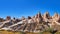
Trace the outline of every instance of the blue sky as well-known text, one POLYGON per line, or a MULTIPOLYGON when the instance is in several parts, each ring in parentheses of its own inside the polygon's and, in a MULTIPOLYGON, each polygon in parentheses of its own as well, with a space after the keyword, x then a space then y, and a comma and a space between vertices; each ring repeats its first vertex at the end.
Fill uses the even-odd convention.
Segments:
POLYGON ((47 10, 50 14, 51 15, 52 15, 56 12, 60 14, 60 0, 0 0, 0 17, 6 18, 5 17, 7 16, 16 17, 20 18, 19 17, 23 16, 27 17, 28 16, 33 16, 39 12, 40 11, 43 15, 47 10))

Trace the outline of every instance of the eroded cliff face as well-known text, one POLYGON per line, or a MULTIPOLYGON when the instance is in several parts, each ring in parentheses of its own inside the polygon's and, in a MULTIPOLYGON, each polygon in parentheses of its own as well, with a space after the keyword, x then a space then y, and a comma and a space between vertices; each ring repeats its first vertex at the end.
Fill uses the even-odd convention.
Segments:
POLYGON ((43 15, 39 12, 38 14, 32 17, 28 16, 28 18, 25 18, 24 16, 20 19, 21 18, 16 19, 16 18, 11 19, 10 15, 9 17, 8 15, 6 19, 4 19, 0 18, 0 29, 8 30, 17 31, 22 31, 27 32, 25 31, 30 32, 38 32, 46 30, 44 29, 52 28, 58 31, 60 31, 60 15, 56 13, 52 16, 49 16, 51 15, 47 12, 44 14, 43 15))

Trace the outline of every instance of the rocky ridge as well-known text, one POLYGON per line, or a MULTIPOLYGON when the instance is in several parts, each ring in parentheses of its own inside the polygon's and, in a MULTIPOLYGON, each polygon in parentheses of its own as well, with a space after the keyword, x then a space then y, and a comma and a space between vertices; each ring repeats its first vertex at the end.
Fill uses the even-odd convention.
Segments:
POLYGON ((55 30, 60 31, 60 15, 57 13, 54 14, 54 16, 50 16, 50 15, 47 11, 43 16, 39 11, 37 15, 36 13, 36 15, 31 17, 29 15, 28 18, 25 18, 23 15, 21 19, 20 18, 16 19, 15 16, 12 20, 10 16, 7 16, 6 19, 0 18, 0 30, 3 30, 1 29, 6 30, 17 31, 30 32, 38 32, 46 30, 44 29, 53 28, 55 30))

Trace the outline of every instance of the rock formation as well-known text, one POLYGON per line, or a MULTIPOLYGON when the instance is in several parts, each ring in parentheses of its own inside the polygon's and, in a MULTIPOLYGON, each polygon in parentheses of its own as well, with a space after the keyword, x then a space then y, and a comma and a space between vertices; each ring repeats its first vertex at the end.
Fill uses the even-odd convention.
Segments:
POLYGON ((60 16, 56 13, 55 12, 54 16, 50 16, 49 12, 47 12, 43 15, 41 15, 40 11, 38 14, 32 17, 28 16, 28 18, 22 17, 21 19, 19 18, 20 19, 13 18, 12 20, 10 16, 5 17, 7 18, 6 19, 0 18, 0 30, 4 29, 5 30, 18 31, 31 32, 37 32, 44 31, 44 30, 49 28, 53 28, 59 31, 60 31, 60 16))

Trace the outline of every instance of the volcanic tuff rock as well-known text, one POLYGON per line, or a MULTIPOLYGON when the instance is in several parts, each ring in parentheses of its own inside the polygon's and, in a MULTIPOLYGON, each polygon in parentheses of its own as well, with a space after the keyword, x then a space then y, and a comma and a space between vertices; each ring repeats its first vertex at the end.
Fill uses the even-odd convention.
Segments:
POLYGON ((15 31, 22 31, 27 32, 25 31, 30 32, 38 32, 46 30, 44 29, 52 28, 57 30, 60 31, 60 15, 57 13, 54 14, 54 16, 50 16, 49 12, 47 12, 43 15, 39 12, 38 14, 32 17, 28 16, 28 18, 25 18, 24 16, 20 19, 21 18, 16 19, 16 18, 11 19, 10 15, 9 17, 8 15, 6 19, 0 18, 0 29, 8 30, 15 31))

